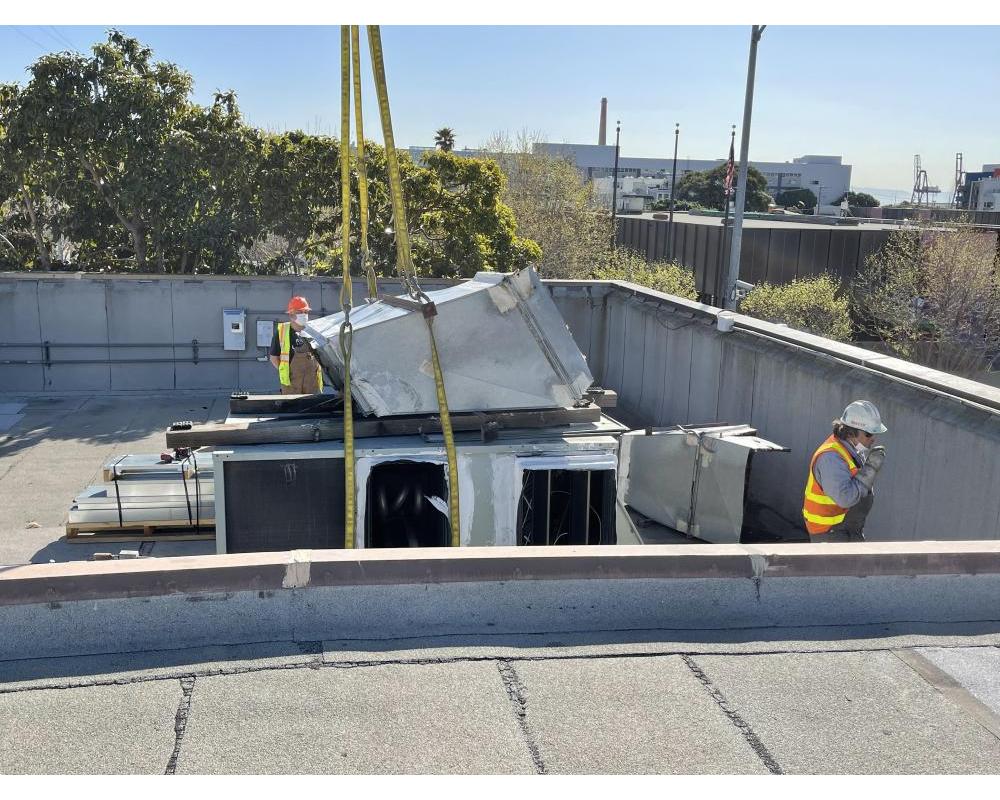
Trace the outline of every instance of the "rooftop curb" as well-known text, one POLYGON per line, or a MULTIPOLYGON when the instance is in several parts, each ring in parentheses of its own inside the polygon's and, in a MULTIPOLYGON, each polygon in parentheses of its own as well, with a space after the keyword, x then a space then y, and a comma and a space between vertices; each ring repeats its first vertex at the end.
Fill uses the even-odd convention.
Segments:
POLYGON ((827 544, 602 546, 537 549, 511 547, 467 548, 452 550, 319 550, 14 566, 0 569, 0 606, 72 602, 228 592, 268 592, 315 587, 373 586, 528 581, 748 579, 907 577, 955 575, 1000 575, 1000 542, 954 542, 827 544))

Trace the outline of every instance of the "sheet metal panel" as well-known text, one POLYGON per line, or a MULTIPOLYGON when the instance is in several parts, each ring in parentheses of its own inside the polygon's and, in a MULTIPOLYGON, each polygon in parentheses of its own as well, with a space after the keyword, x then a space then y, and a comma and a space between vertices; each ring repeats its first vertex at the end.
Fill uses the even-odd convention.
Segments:
MULTIPOLYGON (((107 281, 107 321, 109 342, 113 345, 160 344, 170 345, 174 340, 172 309, 172 282, 156 280, 107 281)), ((111 388, 115 390, 128 390, 143 389, 154 390, 175 388, 175 365, 171 361, 174 352, 172 347, 128 347, 111 348, 111 361, 127 362, 112 365, 110 369, 111 388), (128 362, 135 359, 159 359, 162 363, 137 364, 128 362)))
POLYGON ((92 346, 60 348, 53 346, 51 353, 53 362, 67 360, 89 360, 101 363, 79 364, 54 364, 45 369, 45 389, 53 391, 78 390, 106 391, 111 388, 109 362, 106 280, 73 279, 62 281, 40 281, 38 287, 38 301, 42 338, 54 343, 76 345, 84 344, 92 346))
POLYGON ((221 389, 232 390, 239 388, 237 362, 234 354, 228 354, 222 349, 221 308, 236 306, 236 289, 233 282, 185 279, 171 283, 175 293, 172 310, 175 348, 177 387, 197 389, 221 389), (187 343, 194 339, 199 339, 199 364, 191 363, 192 347, 187 343), (210 358, 226 360, 205 360, 210 358))
MULTIPOLYGON (((43 339, 40 325, 37 281, 0 281, 0 343, 41 344, 43 339)), ((42 391, 44 384, 43 366, 39 365, 10 365, 0 364, 3 391, 42 391)), ((24 347, 0 347, 0 360, 42 361, 43 351, 40 346, 24 347)))
POLYGON ((648 437, 640 431, 622 434, 619 464, 619 497, 629 506, 644 516, 679 531, 685 527, 689 511, 697 448, 688 445, 684 434, 658 433, 648 437))
MULTIPOLYGON (((473 279, 442 290, 427 292, 437 309, 434 330, 450 406, 455 412, 497 409, 559 408, 576 403, 593 380, 585 361, 547 291, 531 268, 509 275, 481 272, 473 279)), ((421 314, 382 302, 358 308, 353 318, 352 386, 357 404, 367 414, 379 416, 434 412, 438 408, 427 327, 421 314)), ((306 331, 320 342, 317 351, 327 370, 340 375, 343 358, 337 341, 343 318, 338 314, 311 321, 306 331)))

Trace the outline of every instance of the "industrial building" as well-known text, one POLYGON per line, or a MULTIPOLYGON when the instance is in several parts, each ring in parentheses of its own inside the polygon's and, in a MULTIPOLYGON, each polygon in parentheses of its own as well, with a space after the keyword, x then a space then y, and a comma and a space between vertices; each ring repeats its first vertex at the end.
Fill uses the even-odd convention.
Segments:
MULTIPOLYGON (((851 183, 851 165, 842 163, 842 156, 818 155, 805 155, 786 162, 751 161, 750 165, 761 171, 767 180, 768 191, 773 196, 785 190, 804 188, 811 190, 818 198, 821 204, 831 203, 849 190, 851 183)), ((583 178, 589 180, 608 177, 613 174, 615 162, 615 145, 556 143, 538 143, 533 146, 535 152, 569 159, 575 163, 583 178)), ((657 178, 668 191, 672 174, 673 160, 669 157, 658 158, 632 157, 619 154, 618 165, 618 177, 657 178)), ((679 157, 677 161, 678 181, 687 173, 711 170, 725 163, 725 159, 695 159, 679 157)))
POLYGON ((995 211, 1000 210, 1000 164, 984 164, 981 172, 965 173, 963 186, 959 190, 956 200, 956 206, 973 211, 995 211))

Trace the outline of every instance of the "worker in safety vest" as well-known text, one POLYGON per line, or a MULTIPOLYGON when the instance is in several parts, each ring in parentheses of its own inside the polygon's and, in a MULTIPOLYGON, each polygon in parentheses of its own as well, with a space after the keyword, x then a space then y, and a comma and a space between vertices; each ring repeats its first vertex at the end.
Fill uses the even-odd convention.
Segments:
POLYGON ((307 322, 311 309, 307 300, 300 296, 295 296, 288 302, 287 311, 290 321, 277 323, 269 351, 270 361, 278 371, 282 394, 312 394, 321 393, 323 388, 322 368, 314 353, 309 340, 301 334, 307 322))
POLYGON ((812 542, 833 542, 864 541, 863 530, 866 518, 873 504, 873 484, 885 458, 885 447, 874 445, 875 436, 887 432, 876 407, 871 402, 862 400, 849 403, 841 418, 833 422, 833 433, 820 446, 812 457, 804 496, 803 515, 812 542))

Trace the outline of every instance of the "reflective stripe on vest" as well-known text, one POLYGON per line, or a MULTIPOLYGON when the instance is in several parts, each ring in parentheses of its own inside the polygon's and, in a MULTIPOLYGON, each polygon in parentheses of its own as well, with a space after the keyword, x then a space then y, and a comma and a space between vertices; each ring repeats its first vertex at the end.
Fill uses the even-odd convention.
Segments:
POLYGON ((290 323, 278 323, 278 336, 280 348, 278 373, 281 385, 287 386, 291 386, 290 373, 290 352, 291 348, 290 323))
POLYGON ((825 452, 835 452, 844 460, 850 471, 852 477, 858 473, 858 467, 846 447, 832 434, 815 452, 810 462, 809 473, 804 495, 803 514, 807 530, 812 535, 825 533, 844 520, 847 510, 837 505, 835 501, 825 494, 814 474, 814 469, 817 459, 825 452))
MULTIPOLYGON (((278 334, 280 347, 279 360, 279 380, 282 386, 291 386, 290 364, 291 356, 291 323, 278 323, 278 334)), ((316 393, 322 393, 323 383, 322 367, 317 358, 316 375, 317 386, 316 393)))

